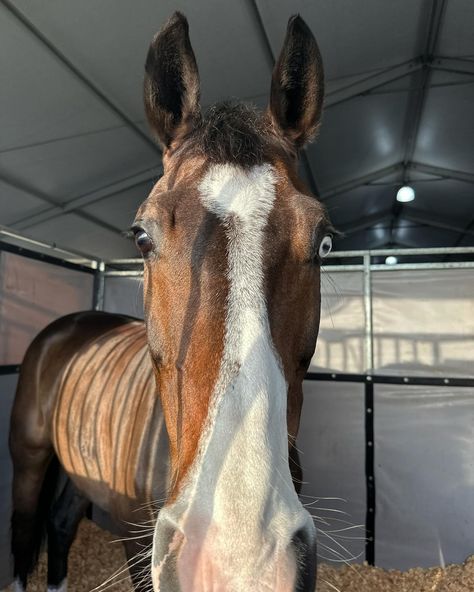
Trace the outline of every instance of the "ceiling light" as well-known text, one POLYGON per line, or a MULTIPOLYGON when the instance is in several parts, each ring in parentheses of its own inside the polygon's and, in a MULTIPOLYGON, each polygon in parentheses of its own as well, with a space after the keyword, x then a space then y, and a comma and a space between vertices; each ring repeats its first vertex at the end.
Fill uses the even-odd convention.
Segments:
POLYGON ((402 203, 409 202, 413 201, 415 198, 415 192, 413 188, 407 185, 403 185, 398 191, 396 197, 397 201, 402 203))
POLYGON ((385 260, 385 264, 388 265, 396 265, 398 261, 397 257, 393 256, 387 256, 385 260))

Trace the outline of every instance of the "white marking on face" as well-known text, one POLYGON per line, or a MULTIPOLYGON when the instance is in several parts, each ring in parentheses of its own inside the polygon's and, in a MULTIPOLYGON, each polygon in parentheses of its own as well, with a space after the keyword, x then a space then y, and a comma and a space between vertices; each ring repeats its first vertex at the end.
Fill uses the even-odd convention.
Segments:
POLYGON ((287 387, 279 358, 273 347, 264 292, 263 262, 265 229, 274 204, 276 175, 271 165, 258 166, 249 171, 229 165, 215 165, 209 171, 199 186, 203 205, 219 217, 225 225, 228 243, 228 271, 229 289, 223 359, 197 456, 178 499, 171 508, 165 508, 159 519, 170 522, 183 533, 186 543, 180 553, 177 567, 182 591, 223 589, 234 592, 249 591, 258 576, 262 590, 294 590, 295 562, 282 561, 278 568, 278 556, 287 556, 292 533, 308 523, 309 516, 302 508, 294 489, 289 469, 286 412, 287 387))
POLYGON ((48 585, 47 590, 47 592, 67 592, 67 578, 66 578, 57 586, 52 586, 48 585))
POLYGON ((14 581, 13 586, 13 592, 24 592, 25 589, 24 589, 23 585, 19 579, 17 577, 14 581))

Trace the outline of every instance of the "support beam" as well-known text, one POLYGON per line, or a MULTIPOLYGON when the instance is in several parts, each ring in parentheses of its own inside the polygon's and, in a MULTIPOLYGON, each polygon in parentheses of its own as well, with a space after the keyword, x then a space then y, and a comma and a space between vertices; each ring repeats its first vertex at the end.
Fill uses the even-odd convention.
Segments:
MULTIPOLYGON (((350 253, 352 249, 351 249, 350 245, 355 243, 356 245, 365 244, 370 245, 365 248, 370 250, 371 254, 373 249, 379 249, 384 248, 389 244, 391 245, 390 249, 393 249, 395 244, 399 248, 404 246, 408 246, 408 244, 402 241, 388 242, 388 231, 384 231, 382 236, 375 236, 370 228, 367 232, 361 231, 353 237, 348 238, 345 242, 345 244, 349 243, 349 247, 347 251, 345 246, 343 251, 333 251, 335 258, 339 257, 351 257, 350 253)), ((331 266, 331 261, 327 260, 322 268, 327 270, 327 266, 331 266)))
POLYGON ((350 191, 361 186, 370 184, 372 182, 387 176, 391 174, 403 171, 402 163, 396 163, 396 164, 385 167, 363 176, 359 177, 325 190, 322 194, 322 201, 327 204, 334 196, 350 191))
MULTIPOLYGON (((12 225, 22 230, 46 221, 53 219, 66 213, 76 212, 80 208, 87 206, 136 187, 155 180, 159 177, 159 173, 152 174, 149 168, 139 173, 133 175, 129 175, 122 179, 81 195, 63 204, 50 207, 39 213, 31 216, 24 217, 15 221, 12 225)), ((144 200, 146 196, 144 191, 144 200)))
MULTIPOLYGON (((423 66, 416 78, 417 82, 416 88, 411 93, 405 120, 404 135, 406 139, 403 161, 404 173, 403 183, 407 181, 406 172, 415 152, 429 88, 431 82, 432 72, 430 65, 435 54, 446 9, 447 0, 431 0, 431 7, 427 27, 422 42, 422 52, 421 61, 423 66)), ((404 210, 403 205, 394 198, 392 209, 393 214, 390 232, 391 241, 393 240, 398 220, 404 210)))
POLYGON ((48 243, 31 237, 22 233, 17 232, 16 230, 6 226, 0 225, 0 240, 5 239, 15 244, 18 243, 20 247, 30 248, 40 252, 45 251, 53 256, 59 252, 61 258, 82 264, 86 263, 95 269, 97 260, 93 255, 72 249, 63 248, 54 243, 48 243))
MULTIPOLYGON (((29 195, 37 199, 54 207, 61 207, 60 202, 38 190, 31 187, 25 183, 3 173, 0 176, 0 181, 13 188, 29 195)), ((84 212, 77 212, 76 215, 115 234, 122 235, 122 230, 95 217, 84 212)))
POLYGON ((423 65, 421 59, 414 59, 392 67, 387 68, 379 72, 360 78, 345 86, 330 90, 326 93, 325 104, 325 109, 333 107, 349 100, 355 97, 367 94, 374 90, 410 75, 420 70, 423 65))
POLYGON ((391 210, 385 210, 387 211, 377 212, 371 215, 365 217, 356 223, 350 223, 343 225, 338 225, 337 230, 341 232, 344 237, 354 234, 371 227, 375 225, 386 221, 391 218, 391 210))
POLYGON ((145 143, 155 152, 161 156, 161 151, 155 142, 113 101, 76 66, 70 61, 68 57, 47 38, 14 4, 11 0, 0 0, 3 5, 25 28, 33 36, 85 87, 103 104, 131 129, 137 137, 145 143))
MULTIPOLYGON (((474 236, 474 230, 469 228, 465 228, 452 223, 447 222, 444 218, 438 217, 429 212, 412 207, 405 208, 402 215, 404 219, 414 222, 418 224, 450 231, 458 233, 463 233, 474 236)), ((348 223, 342 226, 338 226, 337 229, 342 232, 343 236, 348 236, 370 228, 380 223, 388 221, 392 219, 392 214, 391 210, 386 210, 366 217, 353 224, 348 223)), ((396 232, 396 226, 393 231, 396 232)))
POLYGON ((364 185, 369 185, 377 180, 394 173, 408 171, 412 170, 442 178, 448 178, 474 184, 474 174, 472 173, 434 166, 422 163, 414 162, 408 162, 405 168, 402 162, 380 169, 368 174, 327 189, 322 194, 322 201, 327 204, 335 196, 352 190, 364 185))
POLYGON ((454 247, 458 247, 462 242, 467 235, 473 235, 474 237, 474 218, 472 218, 470 223, 466 226, 454 244, 454 247))
POLYGON ((463 171, 459 171, 447 168, 439 167, 417 162, 411 162, 407 164, 409 169, 419 171, 419 172, 447 178, 456 180, 468 183, 474 183, 474 174, 467 172, 463 171))
POLYGON ((413 155, 416 147, 421 121, 425 107, 427 94, 430 83, 432 71, 429 65, 432 64, 438 43, 447 4, 447 0, 432 0, 430 16, 427 30, 425 36, 422 56, 421 60, 423 65, 419 77, 419 87, 413 93, 406 120, 406 134, 407 140, 405 148, 405 153, 403 161, 405 166, 413 160, 413 155))
POLYGON ((436 70, 444 71, 458 74, 474 76, 474 61, 469 59, 435 56, 432 62, 431 67, 436 70))
POLYGON ((445 219, 439 218, 431 213, 411 207, 406 207, 403 212, 403 218, 421 224, 457 233, 462 233, 474 236, 474 230, 467 229, 463 227, 446 221, 445 219))

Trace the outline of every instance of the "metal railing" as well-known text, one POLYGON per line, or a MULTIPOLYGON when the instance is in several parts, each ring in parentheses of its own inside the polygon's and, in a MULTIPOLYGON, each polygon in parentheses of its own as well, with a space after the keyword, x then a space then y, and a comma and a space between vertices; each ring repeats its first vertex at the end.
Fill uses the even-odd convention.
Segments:
MULTIPOLYGON (((322 265, 323 273, 361 272, 365 275, 363 283, 364 289, 365 330, 365 365, 368 372, 372 371, 374 367, 374 351, 372 303, 372 272, 410 270, 474 269, 474 247, 443 247, 439 248, 411 248, 344 251, 335 251, 329 254, 328 261, 334 260, 361 259, 360 263, 348 264, 344 263, 326 264, 322 265), (373 258, 391 256, 407 258, 420 256, 427 257, 447 256, 451 257, 471 255, 473 260, 463 261, 451 261, 402 263, 388 264, 373 263, 373 258)), ((125 258, 106 261, 104 273, 105 277, 142 277, 142 258, 125 258)))
MULTIPOLYGON (((373 323, 372 318, 372 274, 383 271, 411 270, 474 269, 474 247, 439 247, 435 248, 413 248, 335 251, 329 254, 327 258, 328 264, 322 265, 322 273, 362 272, 364 276, 365 344, 365 363, 367 372, 371 372, 374 367, 373 323), (442 256, 452 258, 468 256, 469 260, 455 261, 432 261, 385 264, 372 262, 374 258, 392 256, 407 258, 422 256, 426 258, 442 256), (359 259, 360 262, 346 264, 347 259, 359 259)), ((0 244, 0 250, 3 248, 30 257, 83 271, 93 272, 95 276, 93 303, 94 309, 99 310, 103 308, 106 278, 111 277, 135 278, 143 276, 143 262, 141 257, 131 258, 118 258, 105 261, 92 255, 69 249, 62 248, 54 243, 48 243, 34 239, 0 225, 0 237, 28 245, 29 249, 13 244, 0 244)))

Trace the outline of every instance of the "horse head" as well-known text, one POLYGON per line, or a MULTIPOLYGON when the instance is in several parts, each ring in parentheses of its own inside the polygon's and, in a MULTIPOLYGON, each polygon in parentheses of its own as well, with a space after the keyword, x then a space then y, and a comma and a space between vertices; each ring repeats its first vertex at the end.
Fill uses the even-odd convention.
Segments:
POLYGON ((302 382, 315 348, 320 312, 320 260, 331 248, 331 227, 322 205, 305 189, 297 174, 298 153, 315 134, 320 120, 323 96, 323 67, 314 37, 299 15, 290 19, 281 55, 273 71, 269 107, 263 114, 243 104, 221 103, 202 114, 199 102, 199 76, 185 17, 177 12, 153 39, 146 61, 145 106, 148 120, 163 149, 164 174, 137 212, 133 230, 144 261, 144 293, 147 336, 170 442, 171 480, 167 502, 158 515, 154 536, 152 571, 154 591, 182 592, 271 590, 275 592, 315 590, 315 529, 311 518, 298 499, 289 465, 289 453, 296 440, 302 403, 302 382))

